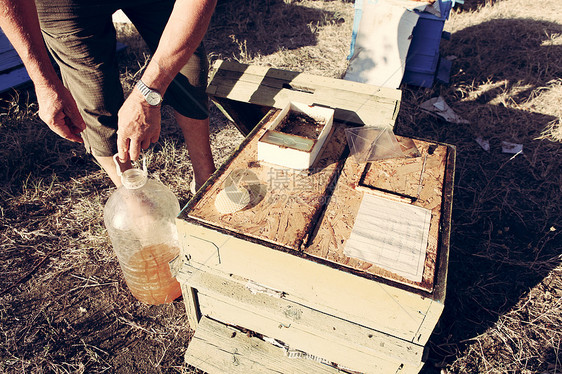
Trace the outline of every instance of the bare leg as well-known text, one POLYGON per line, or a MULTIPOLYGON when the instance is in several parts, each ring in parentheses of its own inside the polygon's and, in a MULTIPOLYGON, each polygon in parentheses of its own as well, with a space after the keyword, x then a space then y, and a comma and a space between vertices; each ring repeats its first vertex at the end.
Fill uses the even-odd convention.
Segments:
MULTIPOLYGON (((199 120, 191 119, 175 113, 176 120, 181 129, 184 136, 187 148, 192 162, 196 184, 196 188, 202 186, 205 182, 215 171, 215 167, 210 146, 209 133, 209 119, 199 120)), ((121 179, 117 174, 116 168, 112 157, 93 156, 106 172, 116 186, 118 187, 122 186, 121 179)), ((123 171, 132 167, 129 162, 121 167, 123 171)))
MULTIPOLYGON (((119 187, 122 185, 121 181, 121 177, 117 175, 116 167, 112 156, 105 157, 99 156, 94 156, 98 162, 106 172, 116 186, 119 187)), ((126 170, 132 167, 130 161, 123 165, 122 170, 126 170)))
POLYGON ((175 112, 175 118, 182 131, 188 151, 193 167, 195 180, 197 189, 202 186, 205 182, 215 171, 215 167, 210 146, 209 123, 209 119, 201 120, 192 119, 175 112))

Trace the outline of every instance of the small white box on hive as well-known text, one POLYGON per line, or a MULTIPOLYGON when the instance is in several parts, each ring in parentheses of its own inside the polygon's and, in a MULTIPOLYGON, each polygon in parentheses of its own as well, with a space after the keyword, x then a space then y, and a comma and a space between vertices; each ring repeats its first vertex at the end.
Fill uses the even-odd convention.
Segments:
POLYGON ((258 160, 295 169, 306 169, 311 167, 332 129, 334 113, 333 109, 294 102, 290 102, 272 122, 268 129, 258 141, 258 160))

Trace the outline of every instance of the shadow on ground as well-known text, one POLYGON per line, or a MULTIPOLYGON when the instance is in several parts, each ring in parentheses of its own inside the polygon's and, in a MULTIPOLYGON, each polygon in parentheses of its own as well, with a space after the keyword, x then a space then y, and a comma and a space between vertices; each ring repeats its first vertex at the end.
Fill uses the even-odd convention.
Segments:
POLYGON ((290 3, 280 0, 253 0, 249 1, 237 0, 227 0, 218 4, 205 39, 206 47, 211 53, 211 60, 216 59, 217 55, 226 59, 232 58, 237 59, 241 57, 247 60, 260 56, 265 56, 283 50, 293 50, 304 46, 315 45, 317 42, 313 27, 322 26, 329 22, 344 22, 343 18, 339 19, 331 12, 310 8, 294 3, 290 3))
MULTIPOLYGON (((527 104, 562 75, 561 61, 562 49, 561 45, 550 45, 550 36, 562 33, 562 25, 523 19, 498 19, 468 28, 453 34, 450 42, 442 43, 442 55, 455 55, 450 87, 436 87, 432 90, 406 89, 403 96, 404 109, 399 116, 396 130, 399 134, 429 138, 457 146, 457 159, 450 258, 446 305, 442 319, 429 343, 430 355, 424 373, 438 372, 439 367, 452 364, 455 358, 470 342, 495 324, 501 316, 508 312, 555 268, 560 265, 562 211, 561 205, 562 144, 538 138, 556 118, 529 110, 527 104), (470 121, 468 125, 447 123, 420 111, 415 105, 440 93, 460 116, 470 121), (502 141, 523 144, 523 153, 517 155, 502 153, 502 141), (490 151, 485 151, 475 140, 478 136, 490 142, 490 151), (481 87, 477 95, 467 96, 468 87, 481 87)), ((544 369, 545 362, 555 363, 555 354, 546 352, 544 356, 528 363, 529 368, 544 369)))

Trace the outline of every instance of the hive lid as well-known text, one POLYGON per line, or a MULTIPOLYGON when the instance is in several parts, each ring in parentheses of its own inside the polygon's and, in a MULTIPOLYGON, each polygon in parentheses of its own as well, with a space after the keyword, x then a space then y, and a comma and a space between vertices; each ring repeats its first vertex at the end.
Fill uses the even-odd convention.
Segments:
POLYGON ((316 161, 310 169, 299 170, 257 161, 258 141, 268 128, 268 123, 276 118, 281 110, 272 110, 248 137, 244 141, 233 156, 215 175, 213 180, 208 183, 196 197, 188 212, 188 217, 244 236, 260 239, 290 249, 299 250, 316 225, 323 206, 330 196, 329 186, 341 167, 340 157, 344 151, 346 144, 343 125, 335 127, 334 133, 320 151, 316 161), (251 199, 245 208, 230 214, 221 214, 216 208, 214 202, 225 185, 234 175, 241 187, 247 188, 251 199))

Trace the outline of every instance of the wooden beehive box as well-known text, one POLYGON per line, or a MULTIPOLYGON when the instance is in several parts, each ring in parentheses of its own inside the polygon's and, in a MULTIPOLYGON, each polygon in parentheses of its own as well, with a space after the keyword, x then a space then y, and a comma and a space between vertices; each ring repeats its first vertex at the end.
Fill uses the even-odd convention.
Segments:
MULTIPOLYGON (((233 325, 238 325, 281 340, 298 350, 333 361, 361 372, 384 372, 388 367, 384 365, 382 371, 375 370, 382 357, 397 368, 408 364, 417 371, 422 363, 423 349, 443 310, 446 284, 450 206, 454 150, 448 146, 414 140, 423 155, 417 158, 400 160, 396 166, 388 159, 380 165, 355 163, 345 156, 345 142, 341 125, 335 126, 334 133, 320 156, 313 173, 296 172, 256 162, 257 140, 265 130, 261 124, 243 143, 237 152, 203 188, 184 210, 177 223, 183 248, 182 264, 177 266, 181 283, 196 290, 198 299, 188 306, 196 322, 199 313, 233 325), (414 195, 416 203, 433 211, 422 282, 412 282, 366 262, 347 257, 341 249, 351 232, 356 211, 365 189, 372 189, 390 198, 414 195), (221 215, 215 210, 213 201, 227 177, 241 171, 252 176, 246 186, 252 193, 252 202, 248 208, 233 214, 221 215), (397 173, 397 185, 386 185, 380 173, 397 173), (425 181, 419 189, 420 177, 425 181)), ((264 125, 279 112, 273 110, 264 120, 264 125)))
MULTIPOLYGON (((358 164, 349 155, 344 132, 346 124, 336 118, 330 136, 310 169, 298 170, 257 161, 258 141, 282 111, 273 107, 258 123, 235 151, 183 210, 177 222, 183 254, 171 265, 182 287, 190 324, 197 328, 186 354, 186 362, 210 373, 275 372, 314 373, 347 371, 367 373, 417 373, 423 365, 425 345, 443 311, 446 285, 455 150, 451 146, 420 140, 397 137, 403 149, 417 148, 418 156, 414 157, 358 164), (421 280, 413 281, 374 264, 347 256, 344 248, 353 231, 358 211, 365 196, 378 196, 430 211, 429 236, 421 280), (240 212, 222 215, 214 208, 214 198, 234 179, 250 192, 250 204, 240 212)), ((230 112, 239 113, 238 107, 227 99, 230 112)))

